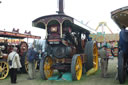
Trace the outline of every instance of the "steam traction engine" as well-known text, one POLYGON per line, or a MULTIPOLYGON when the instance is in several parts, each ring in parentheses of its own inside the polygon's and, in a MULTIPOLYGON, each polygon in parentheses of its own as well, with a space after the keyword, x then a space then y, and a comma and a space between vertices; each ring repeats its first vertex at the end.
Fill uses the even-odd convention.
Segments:
POLYGON ((27 56, 26 55, 28 48, 28 44, 20 39, 29 38, 40 39, 40 38, 39 36, 35 36, 27 34, 23 34, 15 32, 1 31, 0 32, 0 37, 6 38, 8 39, 2 39, 4 40, 0 42, 0 79, 4 79, 8 76, 9 70, 8 64, 7 61, 8 55, 12 50, 15 45, 18 49, 17 52, 19 53, 22 66, 22 72, 26 72, 28 68, 27 56), (19 39, 18 43, 11 42, 15 39, 19 39), (10 40, 12 41, 10 42, 8 42, 10 38, 14 38, 10 40))
POLYGON ((128 73, 128 28, 127 30, 128 24, 128 6, 121 8, 111 12, 111 14, 112 18, 115 22, 120 28, 121 29, 119 37, 120 37, 119 42, 119 47, 118 45, 119 49, 118 55, 119 53, 118 58, 118 77, 120 84, 121 84, 125 83, 126 77, 128 73))
MULTIPOLYGON (((45 56, 42 57, 45 57, 41 60, 40 64, 40 68, 41 76, 43 79, 47 79, 52 76, 53 72, 53 70, 57 69, 60 72, 66 72, 68 71, 72 73, 72 79, 75 80, 80 80, 83 72, 83 73, 94 67, 96 71, 98 67, 98 55, 96 43, 92 41, 89 41, 89 36, 90 32, 84 28, 79 26, 75 24, 75 19, 71 17, 64 14, 63 11, 63 7, 59 7, 60 9, 58 13, 58 15, 51 15, 40 17, 33 21, 33 26, 38 27, 44 29, 46 29, 46 43, 45 56)), ((59 3, 60 5, 58 6, 62 6, 62 0, 60 0, 59 3)))

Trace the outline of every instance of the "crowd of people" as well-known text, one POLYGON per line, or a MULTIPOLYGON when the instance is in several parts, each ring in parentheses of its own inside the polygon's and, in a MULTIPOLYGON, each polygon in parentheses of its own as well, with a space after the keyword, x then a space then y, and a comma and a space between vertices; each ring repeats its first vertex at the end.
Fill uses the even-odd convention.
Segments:
MULTIPOLYGON (((32 80, 36 78, 35 75, 35 61, 37 60, 41 60, 42 58, 42 54, 43 56, 42 50, 39 50, 37 51, 33 43, 29 48, 27 54, 27 59, 29 63, 28 64, 28 78, 26 79, 31 80, 32 80)), ((21 70, 20 69, 22 66, 20 61, 20 57, 18 53, 17 52, 17 47, 14 47, 12 51, 8 56, 8 60, 10 71, 10 73, 11 83, 15 84, 17 79, 17 70, 21 70)), ((100 62, 101 73, 101 77, 106 78, 110 77, 107 75, 108 65, 108 61, 110 58, 110 57, 107 52, 107 47, 108 49, 107 45, 103 45, 101 49, 99 50, 100 62)))
MULTIPOLYGON (((22 66, 20 61, 20 57, 18 53, 17 52, 18 48, 17 50, 17 47, 13 47, 13 49, 11 53, 9 53, 8 58, 8 60, 7 60, 9 64, 10 74, 10 79, 12 84, 16 84, 17 82, 16 83, 17 79, 17 71, 20 71, 20 69, 22 66)), ((41 50, 37 51, 33 43, 29 48, 27 54, 28 68, 28 78, 26 79, 31 80, 35 79, 35 62, 36 60, 40 60, 42 57, 42 51, 41 50)))

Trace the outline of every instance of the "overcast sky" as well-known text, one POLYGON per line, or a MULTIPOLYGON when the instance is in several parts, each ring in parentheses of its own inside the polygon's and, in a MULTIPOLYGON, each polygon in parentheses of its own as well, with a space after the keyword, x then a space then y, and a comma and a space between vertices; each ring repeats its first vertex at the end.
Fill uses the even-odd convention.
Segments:
MULTIPOLYGON (((39 35, 44 37, 45 36, 45 32, 44 30, 32 27, 32 21, 37 18, 46 15, 55 14, 57 10, 58 12, 57 4, 57 0, 0 0, 2 2, 0 5, 0 30, 6 29, 4 30, 10 31, 14 28, 19 28, 20 30, 20 32, 24 32, 26 30, 31 30, 33 35, 39 35)), ((66 0, 64 1, 65 7, 64 11, 65 13, 66 14, 86 23, 88 22, 88 24, 86 24, 95 30, 98 24, 98 23, 103 21, 107 22, 108 27, 115 33, 119 33, 119 29, 117 25, 112 21, 111 17, 110 12, 114 10, 128 5, 128 0, 66 0)), ((105 28, 106 33, 108 33, 107 28, 105 28)), ((100 27, 98 31, 102 31, 100 27)))

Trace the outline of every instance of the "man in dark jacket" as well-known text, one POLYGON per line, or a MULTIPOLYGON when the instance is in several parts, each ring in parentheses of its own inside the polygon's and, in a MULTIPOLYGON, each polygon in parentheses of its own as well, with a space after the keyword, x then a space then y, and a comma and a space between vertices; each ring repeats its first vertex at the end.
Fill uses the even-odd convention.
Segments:
POLYGON ((37 68, 41 67, 40 66, 40 62, 42 59, 43 54, 42 50, 39 50, 36 55, 37 64, 37 68))
POLYGON ((127 49, 128 51, 128 30, 121 30, 120 33, 119 37, 120 36, 119 45, 120 51, 121 49, 124 53, 125 54, 127 55, 128 54, 127 49))
POLYGON ((35 58, 37 53, 36 52, 34 49, 34 45, 32 45, 28 50, 27 57, 28 55, 28 70, 29 78, 27 79, 31 80, 35 78, 35 58))

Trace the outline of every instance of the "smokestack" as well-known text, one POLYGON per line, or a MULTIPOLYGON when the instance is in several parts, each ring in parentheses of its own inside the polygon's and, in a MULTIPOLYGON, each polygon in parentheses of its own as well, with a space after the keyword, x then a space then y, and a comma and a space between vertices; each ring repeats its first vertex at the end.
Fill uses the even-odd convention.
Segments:
POLYGON ((64 10, 63 12, 64 7, 63 4, 64 6, 63 1, 64 0, 59 0, 59 9, 58 14, 64 14, 64 10))

